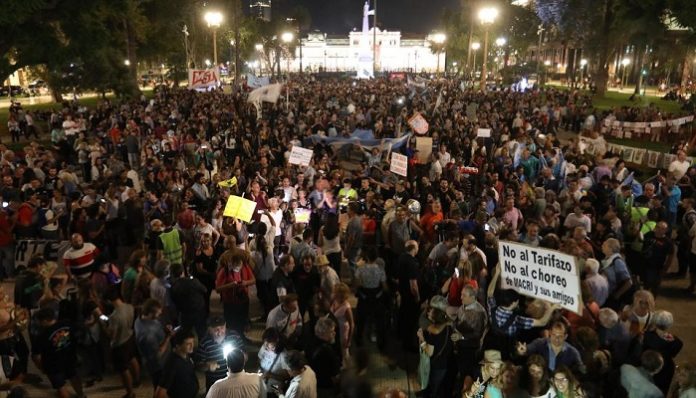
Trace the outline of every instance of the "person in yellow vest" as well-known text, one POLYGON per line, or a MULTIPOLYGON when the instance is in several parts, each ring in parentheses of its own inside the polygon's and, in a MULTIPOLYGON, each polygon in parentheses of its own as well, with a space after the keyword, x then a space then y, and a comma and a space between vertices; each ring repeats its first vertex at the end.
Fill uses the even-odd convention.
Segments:
POLYGON ((166 259, 172 264, 183 264, 184 256, 186 249, 186 244, 177 228, 175 228, 171 220, 165 217, 164 224, 165 222, 165 229, 159 236, 158 259, 166 259))
POLYGON ((343 188, 340 189, 338 193, 338 200, 341 210, 345 210, 350 202, 358 200, 358 194, 356 190, 352 186, 352 181, 348 178, 343 179, 343 188))

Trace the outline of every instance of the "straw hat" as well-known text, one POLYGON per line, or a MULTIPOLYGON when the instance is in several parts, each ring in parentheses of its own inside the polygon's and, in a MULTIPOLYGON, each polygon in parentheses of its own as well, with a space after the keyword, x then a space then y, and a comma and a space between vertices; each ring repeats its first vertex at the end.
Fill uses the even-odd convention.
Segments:
POLYGON ((325 255, 319 255, 316 260, 316 265, 319 266, 329 265, 330 263, 327 256, 325 255))
POLYGON ((502 357, 500 351, 496 350, 485 350, 483 360, 479 364, 493 363, 503 364, 502 357))

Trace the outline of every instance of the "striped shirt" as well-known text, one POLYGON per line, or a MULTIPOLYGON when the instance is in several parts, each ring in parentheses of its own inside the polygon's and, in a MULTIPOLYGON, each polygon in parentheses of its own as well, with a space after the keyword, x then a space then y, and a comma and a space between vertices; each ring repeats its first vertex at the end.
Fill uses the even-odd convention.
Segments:
POLYGON ((72 275, 79 279, 85 279, 90 278, 93 270, 92 266, 96 257, 99 253, 99 249, 91 243, 84 243, 81 248, 77 249, 71 247, 63 254, 63 262, 65 267, 69 270, 72 275))
POLYGON ((488 301, 489 311, 493 311, 490 315, 491 321, 495 323, 497 327, 502 328, 507 322, 510 317, 514 317, 514 321, 510 323, 510 324, 504 332, 507 336, 514 337, 519 330, 531 329, 533 326, 534 319, 514 314, 512 311, 496 305, 495 297, 489 297, 488 301))
POLYGON ((223 354, 223 346, 230 343, 232 347, 243 349, 244 343, 239 336, 232 334, 227 335, 222 343, 217 343, 210 334, 206 334, 199 344, 194 355, 194 359, 197 364, 204 364, 210 362, 216 362, 218 366, 215 370, 211 371, 206 367, 206 387, 210 386, 218 380, 224 379, 227 375, 227 366, 225 358, 223 354))

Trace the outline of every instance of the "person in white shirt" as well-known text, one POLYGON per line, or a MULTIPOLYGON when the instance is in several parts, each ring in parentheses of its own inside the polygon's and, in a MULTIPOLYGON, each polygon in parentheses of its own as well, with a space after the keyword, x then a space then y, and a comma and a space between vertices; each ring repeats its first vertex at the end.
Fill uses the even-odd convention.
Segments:
POLYGON ((245 353, 238 349, 234 349, 226 355, 226 361, 228 369, 228 375, 226 378, 216 381, 211 387, 205 398, 266 398, 267 391, 260 374, 252 373, 247 373, 244 369, 247 358, 245 353))
POLYGON ((576 227, 580 227, 584 228, 587 233, 591 233, 591 221, 589 217, 585 215, 582 209, 579 205, 575 205, 573 213, 568 214, 564 222, 564 227, 570 231, 571 231, 576 227))
POLYGON ((677 152, 677 158, 671 162, 668 168, 668 171, 673 174, 677 181, 681 179, 686 173, 691 164, 687 159, 685 151, 681 150, 677 152))
POLYGON ((309 367, 303 354, 298 351, 288 351, 286 358, 286 363, 287 369, 292 379, 288 388, 285 393, 280 395, 281 398, 317 398, 317 382, 315 372, 309 367))

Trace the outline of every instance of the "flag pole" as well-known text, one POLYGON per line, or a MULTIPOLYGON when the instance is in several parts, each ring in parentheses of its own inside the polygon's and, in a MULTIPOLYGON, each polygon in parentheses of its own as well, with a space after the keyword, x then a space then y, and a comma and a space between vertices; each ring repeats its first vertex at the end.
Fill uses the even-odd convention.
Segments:
POLYGON ((377 45, 376 39, 377 19, 377 0, 374 0, 374 5, 373 26, 373 76, 375 76, 377 69, 376 53, 377 45))

